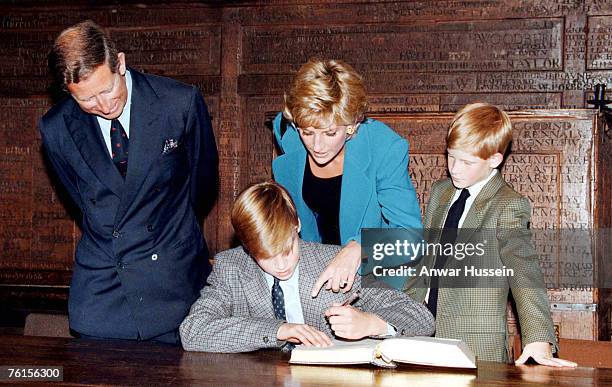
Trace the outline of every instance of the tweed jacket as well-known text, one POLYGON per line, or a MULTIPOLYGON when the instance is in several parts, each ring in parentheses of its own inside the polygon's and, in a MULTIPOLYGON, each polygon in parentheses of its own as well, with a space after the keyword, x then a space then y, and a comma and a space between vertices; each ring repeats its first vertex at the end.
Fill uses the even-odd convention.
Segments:
MULTIPOLYGON (((557 349, 548 300, 537 255, 531 241, 531 233, 528 227, 530 219, 530 202, 506 184, 498 172, 483 188, 474 201, 458 233, 457 242, 468 242, 474 235, 474 230, 489 230, 496 235, 487 239, 485 256, 487 260, 495 260, 494 265, 499 267, 504 266, 515 271, 514 277, 508 277, 501 285, 494 288, 439 288, 436 321, 436 336, 464 340, 480 360, 503 362, 508 362, 507 327, 507 304, 510 290, 515 301, 520 325, 523 345, 538 341, 549 342, 557 349)), ((439 232, 443 227, 455 190, 451 180, 446 179, 434 183, 424 219, 425 229, 430 242, 439 241, 439 232)), ((407 293, 420 303, 424 301, 429 285, 429 276, 419 276, 408 282, 407 293)), ((433 268, 435 264, 435 256, 426 256, 420 264, 433 268)), ((450 258, 447 267, 457 261, 450 258)))
MULTIPOLYGON (((202 289, 200 298, 196 302, 179 328, 184 350, 215 352, 245 352, 265 348, 280 348, 286 342, 277 340, 277 331, 285 321, 275 318, 271 298, 271 293, 262 271, 256 263, 242 248, 238 247, 218 254, 211 274, 208 280, 209 284, 202 289)), ((434 319, 426 308, 398 290, 384 288, 361 288, 361 281, 358 276, 351 292, 361 289, 361 297, 352 305, 366 312, 374 313, 396 328, 398 335, 433 335, 434 319)), ((319 274, 339 251, 340 247, 299 241, 299 290, 304 322, 333 338, 333 334, 324 315, 325 310, 333 304, 344 301, 349 295, 322 290, 317 298, 310 297, 310 291, 319 274)))

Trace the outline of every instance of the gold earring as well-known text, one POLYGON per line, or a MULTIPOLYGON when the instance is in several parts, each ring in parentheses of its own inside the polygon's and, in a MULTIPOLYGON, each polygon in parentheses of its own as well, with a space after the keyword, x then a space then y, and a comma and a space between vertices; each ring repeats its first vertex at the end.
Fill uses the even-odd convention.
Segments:
POLYGON ((350 125, 351 126, 348 126, 346 131, 347 135, 351 135, 354 134, 355 130, 354 126, 350 125))

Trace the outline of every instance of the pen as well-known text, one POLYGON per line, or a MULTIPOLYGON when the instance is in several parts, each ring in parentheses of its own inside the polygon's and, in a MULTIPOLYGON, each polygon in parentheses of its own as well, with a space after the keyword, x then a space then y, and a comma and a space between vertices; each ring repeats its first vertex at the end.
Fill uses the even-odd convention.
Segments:
POLYGON ((341 305, 342 306, 347 306, 351 304, 357 300, 360 296, 360 290, 358 290, 345 300, 341 305))

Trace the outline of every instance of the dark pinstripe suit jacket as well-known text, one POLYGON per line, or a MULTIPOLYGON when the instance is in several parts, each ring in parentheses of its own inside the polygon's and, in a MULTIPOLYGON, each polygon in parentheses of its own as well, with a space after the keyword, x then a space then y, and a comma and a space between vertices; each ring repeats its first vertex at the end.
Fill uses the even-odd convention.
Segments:
MULTIPOLYGON (((217 254, 212 273, 208 281, 210 285, 203 288, 200 297, 192 307, 190 312, 181 325, 180 330, 183 347, 187 350, 215 352, 243 352, 266 348, 281 347, 285 342, 276 340, 277 330, 286 321, 275 319, 272 305, 270 292, 262 271, 253 260, 239 247, 217 254)), ((324 315, 324 311, 335 302, 342 302, 348 295, 324 290, 315 299, 310 296, 311 289, 319 274, 339 251, 340 247, 300 241, 299 288, 301 302, 305 323, 314 327, 333 338, 333 334, 324 315)), ((415 335, 432 335, 434 322, 433 318, 426 308, 399 291, 384 288, 363 288, 360 299, 353 305, 359 309, 376 314, 396 328, 398 334, 410 336, 415 335)), ((362 287, 359 277, 353 286, 352 293, 362 287)))

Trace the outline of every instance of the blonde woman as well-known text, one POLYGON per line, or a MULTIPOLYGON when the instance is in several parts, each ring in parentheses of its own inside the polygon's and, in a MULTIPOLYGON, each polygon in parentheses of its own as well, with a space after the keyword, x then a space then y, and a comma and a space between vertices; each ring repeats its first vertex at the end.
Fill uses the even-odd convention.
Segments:
MULTIPOLYGON (((420 211, 415 191, 408 173, 408 142, 383 123, 366 117, 367 104, 364 84, 360 75, 348 64, 339 60, 322 60, 314 59, 303 65, 298 72, 285 99, 284 110, 274 119, 274 134, 283 154, 273 161, 273 173, 276 180, 290 192, 302 223, 301 236, 303 240, 342 245, 342 249, 321 274, 311 290, 314 298, 323 286, 334 291, 349 291, 361 262, 361 228, 397 228, 420 229, 422 225, 420 211)), ((392 285, 402 287, 404 279, 399 278, 392 285)))

